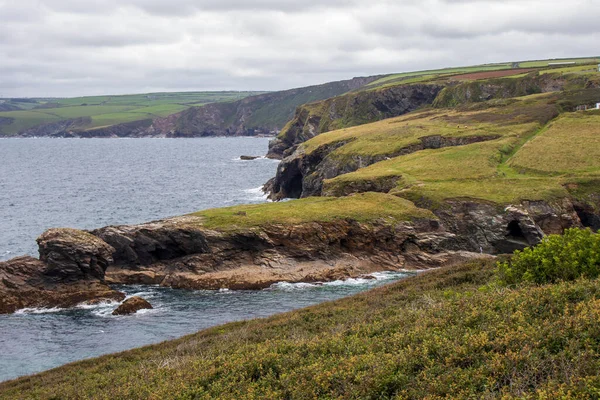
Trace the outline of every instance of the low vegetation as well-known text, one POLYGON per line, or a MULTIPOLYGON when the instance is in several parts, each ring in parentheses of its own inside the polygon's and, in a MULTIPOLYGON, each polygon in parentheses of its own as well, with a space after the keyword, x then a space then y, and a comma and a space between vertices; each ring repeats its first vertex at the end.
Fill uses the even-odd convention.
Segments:
POLYGON ((543 285, 496 286, 493 261, 482 261, 424 273, 389 286, 348 298, 264 319, 227 324, 176 340, 104 357, 75 363, 33 376, 0 384, 1 398, 194 399, 237 399, 328 398, 332 399, 487 398, 595 398, 600 392, 600 341, 600 282, 593 278, 543 285))
POLYGON ((498 264, 499 280, 505 284, 517 284, 523 282, 527 282, 540 284, 553 283, 560 281, 571 281, 583 276, 590 279, 600 276, 600 234, 596 234, 588 229, 571 228, 566 230, 563 235, 551 235, 543 239, 541 243, 534 248, 527 248, 521 251, 516 251, 514 256, 509 260, 498 264))
POLYGON ((203 225, 209 228, 228 229, 236 229, 240 227, 254 227, 269 224, 296 224, 305 222, 328 221, 339 219, 350 219, 361 222, 372 222, 378 220, 393 222, 409 220, 415 218, 435 218, 431 212, 416 207, 412 202, 390 195, 378 193, 364 193, 353 196, 337 198, 327 197, 315 197, 298 200, 266 204, 245 205, 207 210, 192 214, 204 218, 203 225))

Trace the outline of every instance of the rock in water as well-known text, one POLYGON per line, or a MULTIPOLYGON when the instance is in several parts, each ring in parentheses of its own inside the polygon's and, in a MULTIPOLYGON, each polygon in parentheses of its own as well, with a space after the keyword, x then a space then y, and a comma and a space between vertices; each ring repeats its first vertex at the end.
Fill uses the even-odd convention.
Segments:
POLYGON ((103 281, 106 268, 113 262, 112 255, 115 249, 99 238, 87 232, 81 230, 64 228, 46 230, 37 240, 41 261, 48 264, 44 274, 50 277, 54 277, 62 282, 70 282, 84 280, 96 280, 103 281))
POLYGON ((239 157, 241 158, 239 159, 244 160, 254 160, 260 157, 258 156, 251 156, 243 155, 239 157))
POLYGON ((152 305, 144 299, 140 297, 134 296, 124 301, 118 308, 113 311, 112 315, 127 315, 135 313, 142 309, 153 309, 152 305))

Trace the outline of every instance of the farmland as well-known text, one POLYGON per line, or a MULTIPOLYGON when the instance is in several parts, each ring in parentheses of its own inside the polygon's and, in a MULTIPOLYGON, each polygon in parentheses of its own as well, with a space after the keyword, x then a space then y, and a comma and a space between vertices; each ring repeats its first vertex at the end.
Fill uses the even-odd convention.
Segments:
POLYGON ((231 91, 229 92, 190 92, 156 93, 110 96, 92 96, 69 98, 2 99, 0 99, 0 105, 11 109, 0 113, 0 118, 10 122, 0 125, 0 135, 11 136, 39 125, 80 118, 86 118, 81 129, 90 129, 128 122, 163 117, 179 112, 194 106, 200 106, 208 103, 233 101, 263 92, 243 92, 231 91))

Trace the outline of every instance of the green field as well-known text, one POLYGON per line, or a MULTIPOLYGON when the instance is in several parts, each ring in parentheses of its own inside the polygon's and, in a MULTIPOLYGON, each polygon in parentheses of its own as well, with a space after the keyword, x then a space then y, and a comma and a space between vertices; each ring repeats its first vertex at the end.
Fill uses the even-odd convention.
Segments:
POLYGON ((43 124, 84 117, 91 117, 91 121, 82 125, 79 129, 89 129, 108 126, 122 123, 167 116, 184 110, 190 107, 215 102, 235 101, 248 96, 264 92, 181 92, 179 93, 157 93, 111 96, 97 96, 70 98, 43 98, 20 100, 22 99, 0 99, 0 102, 22 109, 21 110, 0 112, 0 117, 11 118, 13 123, 0 125, 0 135, 10 136, 15 135, 24 130, 43 124))

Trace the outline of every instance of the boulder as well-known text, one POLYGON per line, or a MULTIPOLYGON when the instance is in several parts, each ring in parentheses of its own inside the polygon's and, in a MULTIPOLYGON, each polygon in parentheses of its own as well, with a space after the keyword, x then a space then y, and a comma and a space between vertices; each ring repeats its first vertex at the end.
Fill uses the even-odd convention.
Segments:
POLYGON ((243 155, 239 157, 241 158, 239 159, 247 161, 252 160, 254 160, 260 157, 258 156, 251 156, 243 155))
POLYGON ((112 256, 115 249, 101 239, 87 232, 81 230, 65 228, 47 230, 37 240, 39 248, 40 260, 47 264, 44 274, 49 277, 53 277, 59 282, 97 279, 103 281, 106 268, 113 262, 112 256))
POLYGON ((142 309, 153 309, 152 305, 144 299, 140 297, 134 296, 124 301, 118 308, 113 311, 112 315, 127 315, 135 313, 142 309))

